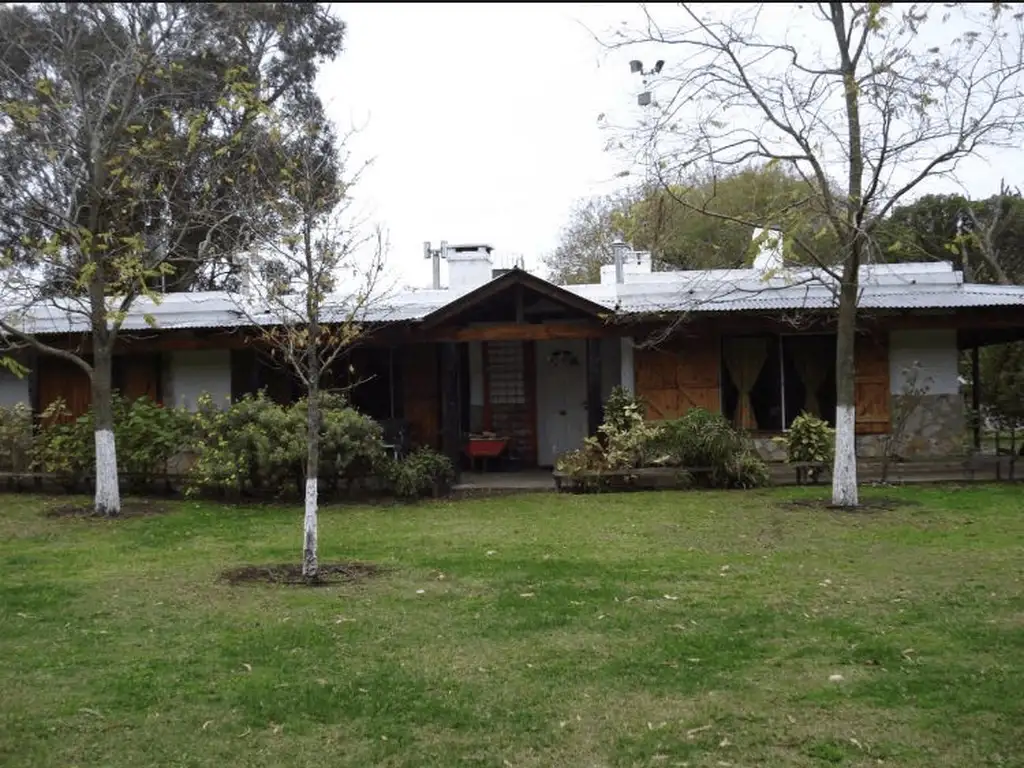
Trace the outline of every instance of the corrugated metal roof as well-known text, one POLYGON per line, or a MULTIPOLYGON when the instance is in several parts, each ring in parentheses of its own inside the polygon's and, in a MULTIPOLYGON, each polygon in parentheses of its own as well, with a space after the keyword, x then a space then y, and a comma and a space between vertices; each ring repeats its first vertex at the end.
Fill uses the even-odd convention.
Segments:
MULTIPOLYGON (((752 269, 673 272, 628 276, 625 284, 597 284, 570 286, 566 289, 620 314, 675 312, 731 312, 785 310, 825 310, 836 307, 834 281, 821 270, 791 270, 766 276, 752 269)), ((967 285, 949 263, 920 263, 862 267, 859 306, 865 309, 912 310, 1024 306, 1024 286, 967 285)), ((238 295, 221 292, 169 294, 157 305, 145 297, 135 301, 122 327, 127 330, 228 328, 279 322, 284 313, 258 305, 238 295)), ((412 290, 374 301, 358 313, 360 321, 377 323, 419 320, 467 292, 463 290, 412 290)), ((40 334, 88 331, 89 323, 83 307, 66 302, 33 308, 20 321, 26 331, 40 334)), ((339 319, 347 315, 344 296, 329 297, 324 314, 325 319, 339 319)))

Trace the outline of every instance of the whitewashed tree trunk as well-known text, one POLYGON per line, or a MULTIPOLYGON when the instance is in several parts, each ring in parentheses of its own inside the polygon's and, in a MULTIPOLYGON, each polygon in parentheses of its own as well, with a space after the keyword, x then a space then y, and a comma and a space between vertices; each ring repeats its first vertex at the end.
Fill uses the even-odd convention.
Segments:
POLYGON ((119 515, 121 510, 116 445, 114 431, 112 393, 112 361, 109 351, 98 349, 95 355, 92 382, 92 407, 94 419, 95 463, 95 485, 94 508, 96 514, 111 517, 119 515))
POLYGON ((859 504, 857 474, 855 432, 855 406, 844 404, 836 407, 836 433, 833 475, 832 504, 837 506, 854 507, 859 504))
POLYGON ((315 581, 318 577, 318 471, 320 447, 320 408, 318 383, 312 379, 307 394, 307 439, 308 440, 306 470, 302 575, 308 581, 315 581))
POLYGON ((850 278, 844 275, 844 283, 841 289, 837 335, 836 358, 837 397, 832 498, 832 505, 844 507, 855 507, 859 504, 857 478, 855 395, 856 298, 857 292, 856 277, 850 278))

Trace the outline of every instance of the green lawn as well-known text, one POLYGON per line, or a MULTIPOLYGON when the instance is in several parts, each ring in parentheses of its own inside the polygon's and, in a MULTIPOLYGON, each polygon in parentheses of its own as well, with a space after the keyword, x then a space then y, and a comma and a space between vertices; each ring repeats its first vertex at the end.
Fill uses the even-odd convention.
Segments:
POLYGON ((301 510, 178 503, 163 515, 108 522, 43 517, 52 501, 22 496, 0 498, 0 766, 34 766, 811 766, 815 765, 1024 766, 1024 494, 1018 486, 875 491, 914 505, 854 515, 785 504, 789 499, 823 497, 823 488, 764 492, 624 494, 584 497, 533 495, 393 508, 331 508, 321 516, 322 559, 376 561, 389 573, 364 584, 318 588, 225 584, 216 577, 225 567, 299 559, 301 510))

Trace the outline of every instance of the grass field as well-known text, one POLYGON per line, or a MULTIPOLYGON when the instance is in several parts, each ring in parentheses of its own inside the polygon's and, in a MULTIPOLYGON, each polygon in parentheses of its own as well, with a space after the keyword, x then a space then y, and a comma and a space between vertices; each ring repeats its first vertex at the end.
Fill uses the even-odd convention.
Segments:
POLYGON ((364 583, 316 588, 225 583, 217 578, 224 568, 299 559, 301 511, 176 503, 164 514, 112 522, 44 517, 52 499, 0 496, 0 766, 464 766, 1024 766, 1024 493, 1019 486, 875 490, 909 505, 856 515, 788 504, 824 495, 822 488, 745 493, 663 493, 573 497, 542 494, 407 507, 327 509, 321 517, 322 559, 372 561, 389 570, 364 583))

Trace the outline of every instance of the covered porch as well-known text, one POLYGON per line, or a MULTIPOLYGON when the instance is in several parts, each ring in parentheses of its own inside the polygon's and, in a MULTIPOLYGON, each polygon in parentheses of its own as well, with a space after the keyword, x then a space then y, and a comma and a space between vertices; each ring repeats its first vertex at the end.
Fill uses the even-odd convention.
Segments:
MULTIPOLYGON (((376 334, 373 342, 393 347, 399 370, 392 378, 396 387, 394 418, 406 424, 410 446, 426 445, 442 451, 465 470, 516 470, 552 466, 561 453, 575 448, 602 423, 602 405, 614 386, 632 380, 632 341, 615 335, 617 329, 606 322, 607 309, 519 270, 513 270, 431 313, 413 328, 376 334)), ((358 405, 359 389, 352 394, 358 405)))

